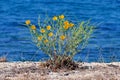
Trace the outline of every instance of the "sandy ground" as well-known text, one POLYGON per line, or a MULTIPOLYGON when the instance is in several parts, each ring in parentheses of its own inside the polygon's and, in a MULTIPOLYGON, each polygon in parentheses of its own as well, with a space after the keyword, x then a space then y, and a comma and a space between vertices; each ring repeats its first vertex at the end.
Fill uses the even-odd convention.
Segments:
POLYGON ((63 70, 61 70, 57 72, 53 72, 50 70, 46 68, 41 65, 43 63, 39 62, 1 62, 0 65, 0 80, 120 80, 120 62, 106 63, 79 63, 79 68, 76 70, 69 71, 63 70))

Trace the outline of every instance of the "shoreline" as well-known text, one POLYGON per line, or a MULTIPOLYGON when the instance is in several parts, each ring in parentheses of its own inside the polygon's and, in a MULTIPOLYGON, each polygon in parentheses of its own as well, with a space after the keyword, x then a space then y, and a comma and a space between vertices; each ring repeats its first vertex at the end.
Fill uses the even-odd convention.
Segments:
POLYGON ((85 63, 77 63, 79 64, 79 68, 75 70, 66 70, 68 71, 61 69, 61 70, 57 72, 53 72, 49 69, 46 68, 42 66, 43 65, 41 64, 45 62, 30 62, 26 61, 27 62, 0 62, 0 80, 120 80, 120 62, 104 63, 98 63, 94 62, 90 63, 83 62, 85 63))

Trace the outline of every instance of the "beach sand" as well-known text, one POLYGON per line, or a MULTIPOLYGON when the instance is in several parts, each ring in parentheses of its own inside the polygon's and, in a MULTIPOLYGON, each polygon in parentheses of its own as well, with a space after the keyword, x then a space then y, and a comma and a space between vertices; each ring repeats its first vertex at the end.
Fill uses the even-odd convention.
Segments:
POLYGON ((47 68, 42 66, 43 62, 0 62, 0 80, 120 80, 120 62, 106 63, 77 63, 79 64, 79 68, 76 70, 60 70, 56 72, 54 72, 48 69, 47 68))

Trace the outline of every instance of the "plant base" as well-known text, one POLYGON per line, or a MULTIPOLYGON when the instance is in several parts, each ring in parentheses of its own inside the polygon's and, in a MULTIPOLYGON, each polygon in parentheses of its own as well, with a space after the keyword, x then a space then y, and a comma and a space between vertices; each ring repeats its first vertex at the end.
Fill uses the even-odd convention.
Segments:
POLYGON ((60 70, 61 69, 70 70, 74 70, 78 68, 78 64, 73 61, 72 58, 71 58, 68 56, 55 56, 53 60, 49 59, 51 60, 46 61, 46 63, 44 63, 44 66, 54 71, 60 70))

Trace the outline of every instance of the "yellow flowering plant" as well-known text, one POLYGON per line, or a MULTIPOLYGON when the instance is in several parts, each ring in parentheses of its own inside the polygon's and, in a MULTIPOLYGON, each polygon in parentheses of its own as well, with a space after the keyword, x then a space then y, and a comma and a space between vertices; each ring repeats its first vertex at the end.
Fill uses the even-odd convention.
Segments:
POLYGON ((59 61, 61 61, 63 57, 63 56, 67 56, 71 59, 73 58, 75 54, 76 54, 86 47, 86 46, 88 42, 88 40, 93 32, 94 26, 89 24, 89 20, 88 22, 83 21, 79 23, 75 24, 71 21, 67 20, 64 15, 60 15, 58 16, 53 16, 53 18, 47 19, 44 25, 43 25, 39 22, 38 24, 39 28, 36 28, 36 26, 32 24, 30 20, 28 20, 25 22, 26 26, 28 26, 32 35, 32 38, 37 47, 50 57, 51 60, 56 59, 59 61), (55 58, 55 55, 57 55, 57 58, 55 58))

